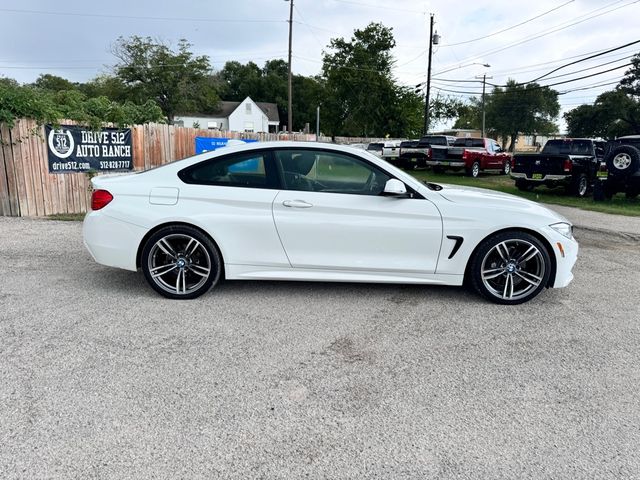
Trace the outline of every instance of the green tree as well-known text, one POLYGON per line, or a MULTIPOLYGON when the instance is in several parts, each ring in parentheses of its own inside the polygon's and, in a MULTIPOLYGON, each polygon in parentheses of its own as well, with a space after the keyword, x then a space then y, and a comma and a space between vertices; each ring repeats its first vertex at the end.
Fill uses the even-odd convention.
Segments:
POLYGON ((115 102, 104 96, 93 97, 89 98, 82 91, 74 89, 53 91, 35 87, 31 85, 20 85, 12 79, 0 79, 0 122, 12 126, 17 118, 31 118, 41 123, 50 123, 55 124, 63 119, 74 120, 78 122, 98 129, 104 123, 113 123, 119 125, 128 125, 161 121, 163 117, 163 111, 151 100, 139 105, 129 101, 121 103, 115 102))
POLYGON ((630 69, 626 71, 624 76, 619 85, 619 89, 631 96, 636 97, 640 97, 640 53, 638 53, 631 60, 632 65, 630 69))
POLYGON ((66 79, 55 75, 47 74, 41 74, 36 80, 33 84, 34 87, 45 90, 52 91, 73 90, 78 88, 78 84, 70 81, 66 79))
POLYGON ((477 97, 470 97, 467 103, 463 104, 458 110, 457 118, 454 124, 454 128, 467 129, 481 129, 482 125, 482 110, 481 99, 477 97))
POLYGON ((120 61, 115 67, 116 77, 120 79, 129 91, 128 98, 139 104, 152 99, 159 105, 167 119, 171 122, 177 113, 191 111, 207 112, 215 110, 219 99, 210 80, 211 67, 207 56, 196 56, 190 51, 191 45, 185 40, 181 38, 175 51, 166 45, 155 41, 148 37, 133 36, 129 38, 119 37, 113 48, 113 53, 120 61))
POLYGON ((537 134, 543 135, 552 133, 558 129, 554 122, 560 110, 558 99, 558 93, 548 87, 542 87, 536 83, 519 84, 514 80, 510 79, 504 87, 495 87, 490 95, 486 96, 485 109, 487 130, 496 136, 504 138, 510 137, 509 151, 514 151, 515 141, 520 133, 528 135, 537 134))
POLYGON ((633 96, 626 93, 624 89, 619 89, 605 92, 597 97, 593 105, 582 105, 569 111, 564 114, 569 135, 573 136, 614 138, 620 136, 634 134, 640 134, 640 101, 633 96))
POLYGON ((343 38, 332 39, 329 45, 329 52, 325 52, 323 58, 322 78, 325 88, 323 107, 325 112, 325 128, 331 135, 364 136, 404 136, 415 131, 415 121, 419 111, 418 97, 413 93, 399 87, 395 82, 392 75, 393 58, 391 52, 395 45, 392 29, 377 23, 372 23, 362 30, 356 30, 350 41, 343 38))

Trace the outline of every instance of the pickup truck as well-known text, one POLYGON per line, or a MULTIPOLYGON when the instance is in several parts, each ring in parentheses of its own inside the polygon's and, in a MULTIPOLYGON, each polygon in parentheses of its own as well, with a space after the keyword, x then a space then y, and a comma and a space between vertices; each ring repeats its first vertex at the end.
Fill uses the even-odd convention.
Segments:
POLYGON ((382 152, 382 158, 391 163, 398 166, 399 162, 400 152, 400 147, 401 141, 399 140, 384 141, 382 152))
POLYGON ((574 138, 548 140, 540 154, 520 154, 513 157, 511 176, 515 181, 516 187, 523 191, 529 191, 540 185, 545 185, 549 187, 562 186, 571 194, 581 197, 585 196, 597 178, 597 173, 603 159, 605 142, 591 139, 574 138))
POLYGON ((446 169, 465 170, 466 174, 472 177, 478 177, 481 171, 491 170, 498 171, 502 174, 509 174, 511 167, 511 155, 503 150, 495 140, 488 138, 457 138, 451 147, 435 146, 431 149, 429 157, 426 162, 436 173, 446 169))
POLYGON ((432 147, 437 146, 447 147, 452 145, 457 137, 442 135, 427 135, 418 140, 406 141, 401 143, 400 148, 400 159, 404 165, 410 165, 413 160, 416 160, 418 168, 426 167, 426 160, 428 159, 432 147))

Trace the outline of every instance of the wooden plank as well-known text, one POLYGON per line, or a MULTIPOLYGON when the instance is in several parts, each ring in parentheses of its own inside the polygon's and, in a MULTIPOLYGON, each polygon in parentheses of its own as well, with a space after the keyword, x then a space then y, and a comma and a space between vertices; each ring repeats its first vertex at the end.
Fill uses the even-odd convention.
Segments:
POLYGON ((12 216, 8 179, 7 174, 6 162, 10 160, 5 158, 5 150, 2 146, 2 138, 0 135, 0 216, 12 216))
POLYGON ((52 191, 52 178, 48 171, 48 162, 46 148, 46 141, 44 137, 44 126, 39 126, 37 131, 39 135, 32 135, 32 149, 37 157, 40 170, 44 202, 44 207, 45 215, 51 215, 53 210, 52 191))
POLYGON ((42 178, 40 172, 40 167, 37 152, 33 145, 33 138, 35 134, 36 124, 33 120, 23 120, 21 123, 21 133, 23 136, 23 146, 26 152, 25 161, 29 168, 31 180, 31 186, 33 190, 34 208, 34 215, 41 216, 45 215, 44 200, 44 195, 42 187, 42 178))
POLYGON ((10 213, 13 216, 20 216, 20 210, 19 197, 15 169, 15 165, 11 143, 10 130, 6 124, 0 124, 0 138, 2 141, 3 156, 5 160, 5 166, 7 179, 7 183, 9 195, 10 213))
POLYGON ((20 141, 19 126, 18 124, 20 120, 17 120, 13 128, 9 130, 9 135, 13 157, 13 161, 20 213, 20 216, 29 216, 29 202, 25 182, 25 175, 22 148, 20 141))
POLYGON ((22 156, 21 160, 23 168, 23 176, 28 203, 28 216, 32 217, 37 216, 38 212, 36 191, 35 186, 36 181, 33 174, 32 156, 30 151, 28 137, 28 132, 26 128, 27 119, 19 119, 16 125, 17 133, 19 136, 19 143, 22 156))

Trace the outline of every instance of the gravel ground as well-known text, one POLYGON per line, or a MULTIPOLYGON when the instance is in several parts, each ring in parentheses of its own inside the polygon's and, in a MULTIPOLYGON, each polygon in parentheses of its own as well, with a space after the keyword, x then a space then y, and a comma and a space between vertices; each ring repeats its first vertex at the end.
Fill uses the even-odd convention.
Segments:
POLYGON ((182 302, 163 300, 146 285, 142 275, 96 265, 82 247, 80 223, 0 218, 0 441, 0 478, 241 478, 497 478, 602 479, 637 478, 640 471, 640 349, 639 338, 640 242, 636 239, 577 229, 582 249, 573 284, 565 290, 549 290, 524 306, 506 307, 490 304, 462 289, 414 286, 256 282, 228 282, 198 300, 182 302))

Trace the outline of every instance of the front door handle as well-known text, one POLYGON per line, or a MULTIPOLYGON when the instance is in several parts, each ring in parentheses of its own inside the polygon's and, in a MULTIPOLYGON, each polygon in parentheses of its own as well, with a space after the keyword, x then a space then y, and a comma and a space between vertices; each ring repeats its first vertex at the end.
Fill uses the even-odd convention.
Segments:
POLYGON ((282 203, 284 207, 297 208, 309 208, 313 206, 313 205, 309 203, 302 200, 286 200, 282 203))

